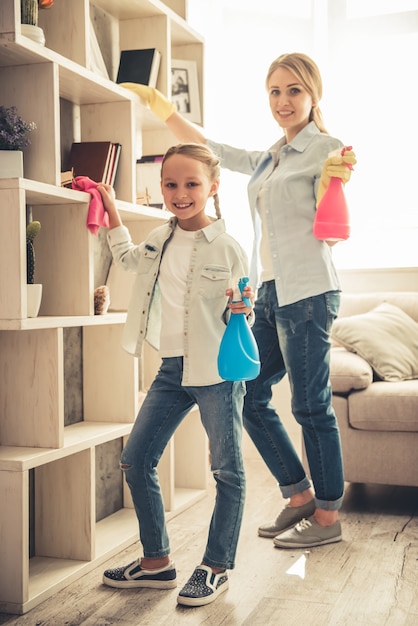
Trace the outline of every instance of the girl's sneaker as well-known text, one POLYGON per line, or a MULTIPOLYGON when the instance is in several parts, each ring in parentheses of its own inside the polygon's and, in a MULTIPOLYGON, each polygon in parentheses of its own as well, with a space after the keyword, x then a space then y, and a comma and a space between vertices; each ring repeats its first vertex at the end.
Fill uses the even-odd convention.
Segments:
POLYGON ((199 565, 194 571, 191 577, 181 590, 177 598, 178 604, 189 606, 200 606, 208 604, 214 601, 222 593, 228 589, 229 585, 228 577, 226 571, 215 575, 210 567, 203 565, 199 565))
POLYGON ((127 566, 106 570, 103 575, 103 583, 109 586, 117 588, 140 588, 171 589, 177 586, 176 579, 176 572, 174 562, 170 561, 168 565, 162 568, 155 570, 150 570, 142 569, 140 563, 140 559, 138 559, 127 566))

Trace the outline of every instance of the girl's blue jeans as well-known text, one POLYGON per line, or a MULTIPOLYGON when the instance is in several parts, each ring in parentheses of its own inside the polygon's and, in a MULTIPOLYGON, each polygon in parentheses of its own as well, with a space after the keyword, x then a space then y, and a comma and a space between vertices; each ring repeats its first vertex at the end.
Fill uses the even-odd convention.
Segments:
POLYGON ((344 486, 341 448, 338 425, 332 405, 332 394, 329 377, 330 359, 330 329, 339 309, 340 294, 334 291, 305 299, 290 305, 279 307, 274 281, 269 281, 261 285, 255 306, 255 322, 253 330, 260 352, 261 370, 257 379, 247 382, 247 392, 244 403, 244 425, 264 460, 279 484, 283 497, 288 498, 310 487, 310 483, 300 460, 279 416, 271 403, 272 386, 288 374, 291 392, 293 416, 301 426, 311 476, 315 492, 316 507, 327 510, 338 510, 342 503, 344 486))
POLYGON ((218 568, 232 569, 235 564, 235 557, 242 518, 245 496, 245 477, 241 450, 242 430, 242 414, 245 385, 240 382, 224 382, 210 386, 185 387, 181 385, 183 362, 181 357, 163 358, 160 369, 146 396, 121 457, 121 465, 131 492, 135 509, 139 523, 140 537, 145 557, 156 558, 167 556, 170 552, 163 501, 158 478, 157 466, 166 445, 183 419, 196 403, 199 408, 202 422, 209 439, 212 472, 216 483, 216 498, 203 560, 206 565, 218 568))

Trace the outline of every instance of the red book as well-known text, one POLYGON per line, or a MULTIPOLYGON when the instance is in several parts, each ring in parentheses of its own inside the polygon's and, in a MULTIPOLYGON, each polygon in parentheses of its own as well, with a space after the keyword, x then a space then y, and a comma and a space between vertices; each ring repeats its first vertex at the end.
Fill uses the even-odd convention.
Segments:
POLYGON ((72 145, 68 162, 68 170, 74 169, 74 177, 81 176, 85 176, 97 183, 106 183, 112 154, 113 143, 109 141, 94 141, 90 142, 74 142, 72 145))

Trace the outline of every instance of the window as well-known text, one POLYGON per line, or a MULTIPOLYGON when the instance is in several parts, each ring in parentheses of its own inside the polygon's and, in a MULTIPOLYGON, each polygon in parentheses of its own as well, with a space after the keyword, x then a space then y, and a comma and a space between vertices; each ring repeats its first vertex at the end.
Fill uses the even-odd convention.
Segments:
MULTIPOLYGON (((324 79, 324 93, 321 106, 326 124, 331 134, 352 145, 358 156, 358 164, 346 191, 352 219, 352 234, 349 240, 334 247, 333 253, 337 268, 413 267, 418 265, 418 191, 416 170, 418 138, 416 98, 418 77, 415 66, 418 55, 418 10, 416 0, 317 0, 298 2, 260 0, 256 3, 233 0, 190 0, 190 23, 205 36, 206 45, 205 96, 206 123, 204 132, 213 139, 250 149, 265 149, 282 135, 270 114, 264 83, 269 63, 282 52, 298 50, 307 53, 317 61, 324 79)), ((220 192, 221 206, 229 231, 238 238, 247 250, 251 249, 251 231, 246 193, 246 178, 223 171, 220 192)))

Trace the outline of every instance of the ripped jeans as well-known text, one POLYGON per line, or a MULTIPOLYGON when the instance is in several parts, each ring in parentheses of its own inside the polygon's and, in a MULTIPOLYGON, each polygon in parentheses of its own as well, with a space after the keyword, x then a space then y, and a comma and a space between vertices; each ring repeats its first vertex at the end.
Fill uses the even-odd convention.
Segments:
POLYGON ((183 363, 182 357, 163 358, 160 369, 146 396, 121 457, 121 465, 130 489, 138 521, 144 556, 150 558, 160 558, 171 554, 165 519, 164 505, 158 478, 157 465, 167 444, 181 422, 196 403, 199 408, 202 422, 209 439, 212 471, 216 484, 216 498, 205 551, 202 561, 208 566, 229 569, 233 568, 243 512, 245 496, 245 477, 241 450, 243 401, 245 393, 245 384, 241 382, 222 382, 211 386, 193 387, 181 386, 183 363))

